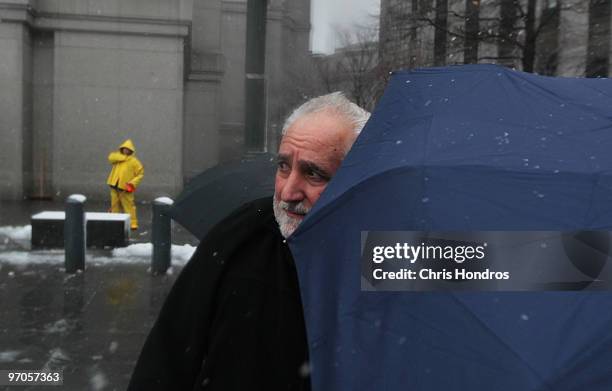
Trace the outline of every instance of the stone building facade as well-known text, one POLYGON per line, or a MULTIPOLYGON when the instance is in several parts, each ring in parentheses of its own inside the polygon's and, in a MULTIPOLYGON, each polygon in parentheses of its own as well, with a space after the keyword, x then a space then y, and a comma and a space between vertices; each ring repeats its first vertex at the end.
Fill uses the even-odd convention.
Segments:
MULTIPOLYGON (((107 195, 105 181, 109 168, 106 155, 128 137, 135 141, 138 157, 145 165, 145 178, 139 191, 139 198, 148 199, 160 195, 176 196, 186 181, 207 168, 242 155, 244 108, 246 17, 246 0, 100 0, 0 0, 0 199, 61 198, 71 193, 81 193, 95 199, 104 199, 107 195)), ((267 149, 276 150, 280 124, 287 110, 285 102, 277 98, 287 83, 287 76, 301 59, 309 55, 310 4, 308 0, 268 0, 266 48, 267 118, 267 149)))

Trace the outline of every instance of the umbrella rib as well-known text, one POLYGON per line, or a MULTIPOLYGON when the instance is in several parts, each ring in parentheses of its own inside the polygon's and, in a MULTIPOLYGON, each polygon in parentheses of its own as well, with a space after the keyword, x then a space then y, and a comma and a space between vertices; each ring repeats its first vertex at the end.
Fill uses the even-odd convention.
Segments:
MULTIPOLYGON (((550 380, 550 385, 559 384, 564 381, 564 378, 572 377, 572 372, 579 372, 585 365, 585 359, 592 359, 593 352, 602 351, 609 351, 612 346, 612 337, 609 336, 601 341, 591 341, 584 344, 587 348, 570 356, 568 365, 562 367, 564 374, 552 377, 550 380)), ((576 320, 580 318, 579 312, 584 308, 583 304, 588 298, 593 297, 593 293, 591 293, 587 296, 582 296, 579 301, 574 304, 574 308, 567 316, 568 319, 576 320)), ((564 331, 562 332, 566 334, 570 332, 566 321, 564 331)), ((604 325, 598 334, 605 331, 609 328, 604 325)), ((574 324, 573 329, 579 329, 580 327, 574 324)), ((562 340, 558 345, 559 347, 563 346, 562 340)), ((560 355, 560 350, 557 355, 560 355)), ((609 376, 612 372, 608 374, 609 376)), ((589 380, 594 381, 594 379, 589 380)))
MULTIPOLYGON (((445 353, 461 359, 470 359, 482 366, 498 373, 503 373, 507 369, 497 365, 489 360, 479 359, 478 356, 481 352, 466 343, 461 347, 473 355, 466 354, 456 350, 452 350, 446 347, 442 344, 436 344, 435 340, 429 341, 421 340, 420 342, 427 345, 427 347, 441 353, 445 353)), ((428 329, 433 329, 439 333, 450 338, 453 335, 443 328, 438 327, 438 325, 432 322, 428 322, 421 318, 413 314, 407 314, 409 318, 418 323, 425 326, 428 329)), ((371 319, 365 318, 359 315, 357 311, 350 311, 342 315, 343 318, 349 319, 355 319, 366 324, 370 323, 371 319)), ((387 328, 382 330, 385 335, 399 339, 406 336, 397 330, 387 328)))
POLYGON ((522 356, 497 334, 481 319, 464 303, 457 297, 455 293, 450 292, 450 294, 456 302, 472 315, 475 320, 482 325, 484 329, 488 330, 490 334, 498 340, 501 344, 501 345, 506 347, 508 351, 515 355, 524 365, 538 380, 542 382, 544 388, 540 390, 552 390, 550 385, 545 380, 522 356))

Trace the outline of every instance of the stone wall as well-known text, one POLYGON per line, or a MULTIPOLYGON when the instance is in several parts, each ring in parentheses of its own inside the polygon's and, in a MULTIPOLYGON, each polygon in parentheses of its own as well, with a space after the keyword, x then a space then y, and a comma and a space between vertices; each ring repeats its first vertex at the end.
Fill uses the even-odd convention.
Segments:
POLYGON ((148 0, 146 8, 139 0, 94 2, 45 0, 37 2, 18 1, 0 2, 0 84, 0 109, 4 114, 0 120, 2 143, 0 178, 0 198, 8 199, 27 197, 46 198, 61 198, 70 193, 83 193, 92 198, 105 198, 108 190, 104 183, 110 168, 105 156, 127 138, 132 138, 137 145, 137 155, 144 162, 146 174, 139 193, 143 199, 161 194, 176 195, 183 185, 183 134, 184 42, 189 33, 192 2, 184 0, 148 0))
POLYGON ((19 199, 23 197, 28 189, 31 175, 31 97, 32 67, 31 60, 32 54, 31 39, 29 29, 21 22, 29 16, 26 8, 27 3, 23 4, 12 2, 7 4, 1 15, 2 19, 0 26, 0 50, 2 54, 0 62, 0 162, 0 199, 19 199))
MULTIPOLYGON (((161 195, 176 196, 188 180, 218 163, 238 158, 243 154, 246 14, 246 0, 0 0, 0 154, 0 199, 42 198, 63 199, 68 193, 83 193, 91 199, 108 199, 108 189, 104 182, 111 166, 106 161, 108 153, 129 137, 135 142, 138 156, 145 166, 145 178, 137 194, 139 200, 148 200, 161 195)), ((301 56, 308 55, 310 0, 268 0, 267 66, 268 108, 267 146, 270 151, 277 149, 279 125, 289 109, 282 96, 283 90, 291 87, 289 75, 301 56)))

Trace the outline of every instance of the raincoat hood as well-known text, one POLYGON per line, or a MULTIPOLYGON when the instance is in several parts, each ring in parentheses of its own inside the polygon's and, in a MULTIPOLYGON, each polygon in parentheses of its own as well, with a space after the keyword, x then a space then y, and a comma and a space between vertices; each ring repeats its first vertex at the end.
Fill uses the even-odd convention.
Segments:
POLYGON ((121 150, 121 148, 125 148, 129 149, 133 152, 136 152, 135 147, 131 139, 128 139, 120 145, 118 149, 121 150))

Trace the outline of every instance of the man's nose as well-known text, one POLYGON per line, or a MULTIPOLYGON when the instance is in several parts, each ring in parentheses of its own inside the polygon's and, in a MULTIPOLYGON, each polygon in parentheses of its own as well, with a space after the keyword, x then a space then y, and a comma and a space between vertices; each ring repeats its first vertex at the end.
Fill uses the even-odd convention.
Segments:
POLYGON ((303 179, 296 171, 292 171, 286 180, 283 186, 281 193, 281 199, 286 202, 295 201, 300 201, 304 199, 303 179))

